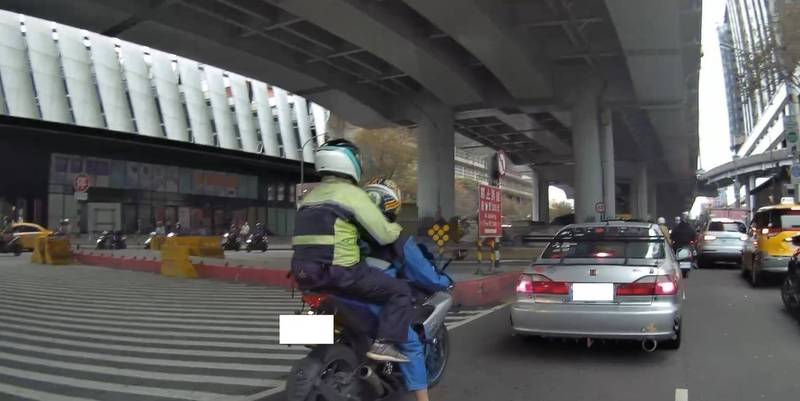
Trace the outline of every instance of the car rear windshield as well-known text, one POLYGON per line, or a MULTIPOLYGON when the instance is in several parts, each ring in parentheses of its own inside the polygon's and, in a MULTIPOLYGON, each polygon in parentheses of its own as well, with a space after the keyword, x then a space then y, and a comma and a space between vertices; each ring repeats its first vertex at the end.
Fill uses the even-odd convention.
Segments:
POLYGON ((723 232, 721 231, 729 232, 733 232, 746 233, 746 227, 743 223, 739 222, 711 222, 709 225, 708 231, 712 231, 723 232))
POLYGON ((646 227, 577 227, 561 231, 548 246, 542 255, 543 259, 610 258, 651 259, 665 259, 665 241, 662 233, 658 230, 646 227))

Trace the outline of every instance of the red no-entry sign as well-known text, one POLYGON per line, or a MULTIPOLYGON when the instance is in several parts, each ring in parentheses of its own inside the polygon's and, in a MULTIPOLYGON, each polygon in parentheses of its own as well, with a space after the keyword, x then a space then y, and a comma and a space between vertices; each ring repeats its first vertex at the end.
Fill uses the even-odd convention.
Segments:
POLYGON ((479 208, 478 219, 479 231, 478 235, 481 237, 497 237, 501 236, 502 230, 502 196, 500 188, 487 185, 479 185, 479 208))

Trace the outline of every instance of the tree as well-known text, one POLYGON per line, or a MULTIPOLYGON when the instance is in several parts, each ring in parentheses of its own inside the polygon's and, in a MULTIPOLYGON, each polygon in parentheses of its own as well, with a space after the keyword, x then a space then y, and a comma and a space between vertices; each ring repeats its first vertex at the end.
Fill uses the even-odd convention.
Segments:
POLYGON ((574 213, 574 209, 571 203, 564 201, 559 201, 550 203, 550 219, 557 217, 565 215, 574 213))
POLYGON ((397 183, 403 193, 404 201, 412 201, 416 199, 416 143, 415 138, 409 129, 401 128, 367 129, 359 128, 352 134, 352 141, 359 147, 364 170, 362 176, 366 179, 377 177, 390 178, 397 183))
POLYGON ((800 88, 800 77, 797 73, 800 65, 800 2, 776 2, 778 18, 765 26, 761 41, 746 36, 741 48, 736 48, 737 70, 737 80, 741 96, 745 98, 753 97, 756 92, 765 90, 767 85, 773 82, 783 82, 795 88, 800 88))
POLYGON ((455 180, 455 186, 454 190, 455 200, 455 211, 456 215, 466 218, 477 218, 478 204, 478 185, 476 182, 460 178, 455 180))

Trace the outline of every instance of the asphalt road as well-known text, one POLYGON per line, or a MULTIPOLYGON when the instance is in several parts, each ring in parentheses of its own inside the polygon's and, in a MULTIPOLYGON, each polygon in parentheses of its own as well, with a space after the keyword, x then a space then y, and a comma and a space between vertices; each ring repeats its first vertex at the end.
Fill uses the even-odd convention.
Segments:
POLYGON ((453 353, 443 383, 431 393, 434 401, 642 401, 715 401, 796 400, 800 395, 800 325, 784 312, 777 285, 753 289, 740 278, 737 270, 701 270, 692 272, 687 284, 687 300, 684 322, 682 348, 676 351, 661 350, 646 354, 637 343, 594 344, 589 350, 584 343, 553 341, 532 342, 510 335, 508 307, 468 324, 468 328, 451 334, 453 353))

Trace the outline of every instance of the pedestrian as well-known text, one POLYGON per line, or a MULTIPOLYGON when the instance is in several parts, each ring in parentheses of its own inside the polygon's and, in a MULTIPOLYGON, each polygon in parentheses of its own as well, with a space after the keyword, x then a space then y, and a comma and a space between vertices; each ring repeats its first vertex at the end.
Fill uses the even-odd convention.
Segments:
POLYGON ((244 222, 241 227, 239 232, 241 241, 243 244, 247 239, 248 234, 249 236, 250 231, 250 227, 247 221, 244 221, 244 222))

